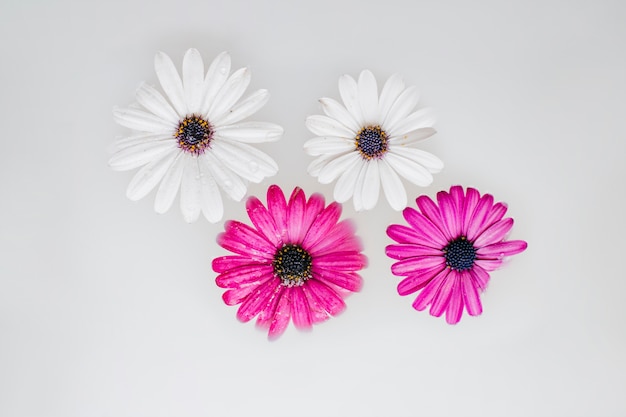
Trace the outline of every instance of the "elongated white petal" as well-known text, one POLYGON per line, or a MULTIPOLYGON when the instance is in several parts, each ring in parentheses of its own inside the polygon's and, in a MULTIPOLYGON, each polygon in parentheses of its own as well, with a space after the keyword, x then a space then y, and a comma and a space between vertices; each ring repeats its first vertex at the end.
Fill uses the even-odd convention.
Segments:
POLYGON ((272 142, 281 138, 283 133, 283 128, 277 124, 265 122, 242 122, 240 123, 226 126, 215 129, 215 137, 225 140, 237 142, 250 143, 259 143, 272 142))
POLYGON ((215 141, 211 150, 224 164, 227 167, 238 175, 250 181, 257 183, 261 182, 264 178, 275 175, 278 171, 278 166, 273 159, 263 152, 251 146, 245 144, 233 142, 215 141))
POLYGON ((412 86, 403 92, 393 104, 386 118, 383 123, 384 128, 389 132, 387 133, 394 131, 394 128, 406 118, 417 105, 419 98, 419 94, 416 87, 412 86))
POLYGON ((155 199, 154 208, 157 213, 162 214, 168 211, 172 204, 179 190, 185 163, 186 155, 181 149, 176 157, 169 170, 167 171, 159 185, 155 199))
POLYGON ((351 130, 336 120, 326 116, 318 115, 315 115, 307 117, 305 124, 308 129, 317 136, 325 136, 342 137, 350 139, 354 139, 357 132, 351 130))
POLYGON ((115 153, 125 148, 137 145, 154 142, 166 140, 174 140, 171 135, 165 134, 141 133, 139 134, 133 135, 116 140, 109 148, 110 153, 115 153))
POLYGON ((195 157, 184 158, 184 169, 182 177, 181 186, 180 207, 184 220, 189 223, 195 222, 198 218, 201 211, 200 192, 201 184, 200 180, 205 176, 210 176, 210 173, 200 175, 197 158, 195 157))
POLYGON ((386 160, 389 164, 398 174, 416 185, 424 187, 430 185, 433 180, 431 173, 425 168, 423 166, 390 151, 385 156, 386 160))
POLYGON ((305 151, 310 155, 315 156, 327 154, 333 155, 355 150, 355 145, 354 140, 350 140, 345 138, 329 137, 317 137, 308 140, 304 145, 305 151))
POLYGON ((337 202, 342 203, 348 200, 353 196, 355 189, 357 179, 361 170, 366 168, 366 162, 361 157, 353 160, 351 164, 347 166, 345 170, 338 179, 333 191, 333 197, 337 202))
POLYGON ((318 177, 322 169, 327 163, 335 157, 332 155, 322 155, 311 162, 307 167, 307 171, 310 175, 314 177, 318 177))
POLYGON ((376 125, 382 123, 378 118, 379 109, 378 108, 378 89, 376 79, 370 70, 365 70, 360 73, 358 84, 358 92, 359 102, 363 118, 363 122, 365 126, 376 125))
POLYGON ((318 181, 323 184, 327 184, 335 180, 340 175, 357 160, 361 158, 360 155, 354 152, 351 152, 344 155, 338 157, 332 160, 321 169, 318 177, 318 181))
POLYGON ((132 108, 121 109, 116 107, 113 111, 113 115, 116 122, 121 125, 137 131, 163 134, 164 133, 168 133, 173 134, 178 126, 175 123, 165 120, 145 111, 132 108))
POLYGON ((204 64, 201 56, 198 50, 192 48, 187 51, 183 59, 182 70, 182 74, 185 97, 187 108, 190 113, 197 113, 200 109, 200 104, 205 94, 204 71, 204 64))
POLYGON ((411 114, 395 125, 390 127, 387 132, 388 132, 390 136, 401 136, 407 133, 421 128, 432 127, 435 122, 435 118, 430 108, 423 108, 411 114))
POLYGON ((380 190, 380 183, 379 164, 377 159, 372 159, 367 164, 367 168, 363 185, 362 198, 363 210, 369 210, 375 207, 378 201, 380 190))
POLYGON ((399 150, 395 149, 391 152, 400 154, 401 156, 414 162, 422 166, 432 173, 438 173, 443 169, 444 165, 440 159, 434 155, 428 152, 413 148, 403 148, 399 150))
POLYGON ((356 211, 360 211, 364 210, 363 201, 363 191, 367 169, 367 165, 365 163, 362 168, 359 172, 359 174, 355 183, 355 189, 353 197, 353 206, 356 211))
POLYGON ((430 137, 436 133, 435 129, 431 127, 424 127, 407 133, 403 135, 399 136, 392 137, 389 139, 390 145, 396 147, 412 145, 412 144, 430 137))
POLYGON ((397 211, 404 209, 407 205, 407 197, 405 188, 396 172, 388 165, 387 161, 384 158, 379 161, 379 167, 381 184, 387 200, 392 208, 397 211))
POLYGON ((209 121, 221 118, 225 113, 229 112, 236 102, 240 99, 250 83, 251 78, 250 71, 246 68, 242 68, 233 73, 224 84, 216 96, 209 110, 206 115, 209 121))
POLYGON ((201 185, 199 191, 199 199, 202 213, 207 220, 212 223, 216 223, 222 219, 224 210, 223 206, 222 197, 215 180, 211 175, 206 160, 202 160, 199 165, 199 169, 201 181, 201 185))
POLYGON ((169 56, 162 52, 158 52, 155 57, 155 71, 162 87, 168 98, 181 119, 185 117, 188 112, 184 95, 182 82, 178 73, 172 61, 169 56))
POLYGON ((232 107, 230 111, 226 113, 221 117, 210 121, 216 126, 222 126, 238 122, 250 116, 255 113, 265 105, 269 99, 269 93, 267 90, 261 89, 249 96, 232 107))
POLYGON ((199 113, 203 115, 207 114, 217 94, 221 89, 229 76, 231 67, 231 60, 230 55, 226 52, 222 52, 212 62, 207 72, 204 83, 205 94, 201 102, 199 113))
POLYGON ((109 165, 112 169, 122 171, 133 169, 141 166, 161 157, 162 154, 169 152, 177 147, 176 142, 171 139, 166 140, 154 141, 140 143, 133 146, 126 147, 118 152, 110 158, 109 165))
POLYGON ((245 195, 247 191, 247 187, 238 175, 236 175, 233 171, 226 167, 214 156, 212 152, 208 152, 200 157, 201 162, 205 163, 217 184, 230 198, 236 201, 240 201, 245 195))
POLYGON ((364 126, 364 121, 359 102, 358 89, 357 82, 353 78, 348 75, 342 75, 339 80, 338 86, 341 98, 346 108, 356 121, 359 126, 364 126))
POLYGON ((405 85, 400 75, 394 73, 386 82, 381 92, 379 100, 379 120, 383 123, 386 119, 390 109, 404 89, 405 85))
POLYGON ((363 126, 360 126, 354 118, 348 111, 345 107, 335 100, 330 98, 323 98, 319 100, 322 106, 324 113, 329 117, 336 120, 342 124, 346 127, 351 131, 358 133, 363 126))
POLYGON ((137 172, 129 184, 127 190, 127 197, 131 200, 135 201, 140 199, 147 195, 160 181, 168 170, 178 154, 178 151, 170 151, 161 156, 161 158, 154 160, 143 167, 137 172))
POLYGON ((136 92, 136 98, 139 104, 155 115, 168 122, 175 125, 179 122, 179 117, 177 113, 162 95, 153 87, 145 83, 142 83, 136 92))

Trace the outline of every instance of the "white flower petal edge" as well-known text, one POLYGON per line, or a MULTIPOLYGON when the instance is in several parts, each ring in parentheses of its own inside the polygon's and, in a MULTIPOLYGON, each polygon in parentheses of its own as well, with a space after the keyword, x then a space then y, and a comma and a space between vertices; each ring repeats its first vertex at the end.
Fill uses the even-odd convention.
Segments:
POLYGON ((386 81, 379 95, 376 79, 369 70, 363 70, 357 80, 348 75, 339 77, 338 88, 343 104, 331 98, 323 98, 319 100, 325 115, 311 115, 306 120, 306 127, 316 136, 304 144, 305 151, 316 158, 308 167, 309 174, 317 178, 320 183, 327 184, 336 180, 334 196, 337 201, 344 202, 352 198, 355 210, 369 210, 375 207, 379 198, 381 186, 390 206, 398 212, 407 206, 407 194, 400 177, 416 185, 424 187, 430 185, 433 180, 432 174, 439 172, 443 169, 443 162, 434 155, 416 148, 417 143, 434 135, 436 131, 432 126, 435 121, 429 108, 415 110, 419 100, 419 94, 415 87, 406 87, 400 76, 395 73, 386 81))
POLYGON ((216 57, 206 71, 201 55, 196 49, 189 49, 184 56, 180 75, 170 57, 161 51, 155 55, 155 69, 162 91, 143 82, 136 92, 136 102, 125 108, 114 108, 113 115, 117 123, 132 130, 132 134, 115 142, 109 164, 112 169, 120 171, 139 169, 128 186, 127 195, 131 200, 140 200, 157 187, 154 208, 158 214, 169 211, 180 189, 180 208, 185 222, 195 222, 201 214, 213 224, 223 218, 222 192, 235 201, 240 201, 246 196, 248 180, 257 183, 278 172, 278 166, 270 156, 255 148, 253 144, 277 141, 283 136, 283 128, 275 123, 244 121, 264 106, 270 97, 268 91, 262 89, 243 97, 250 82, 250 72, 246 67, 231 73, 231 57, 225 51, 216 57))

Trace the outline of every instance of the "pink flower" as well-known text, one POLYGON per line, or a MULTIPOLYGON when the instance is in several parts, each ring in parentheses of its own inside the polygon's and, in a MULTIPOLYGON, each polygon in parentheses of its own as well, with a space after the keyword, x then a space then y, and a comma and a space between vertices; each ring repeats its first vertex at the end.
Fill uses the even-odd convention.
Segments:
POLYGON ((437 195, 438 205, 426 196, 420 196, 416 201, 420 211, 408 207, 402 212, 410 227, 395 224, 388 227, 386 234, 398 243, 387 246, 386 252, 389 257, 399 260, 392 265, 392 274, 405 277, 397 287, 398 293, 404 296, 421 290, 413 304, 414 309, 421 311, 430 305, 430 314, 439 318, 445 311, 448 324, 457 324, 461 318, 464 306, 470 315, 475 316, 483 313, 479 293, 485 290, 490 278, 489 273, 501 265, 504 257, 520 253, 526 249, 527 243, 521 240, 505 241, 505 237, 513 225, 513 218, 503 218, 507 208, 503 203, 494 203, 493 197, 487 193, 481 197, 477 190, 469 187, 465 195, 462 186, 452 186, 449 193, 441 190, 437 195))
POLYGON ((344 298, 349 294, 360 290, 362 283, 361 277, 355 272, 366 266, 367 259, 361 252, 361 243, 354 233, 354 225, 347 220, 339 221, 341 205, 333 202, 326 207, 324 197, 314 193, 307 201, 304 192, 299 188, 295 188, 288 202, 279 186, 274 185, 269 187, 267 194, 267 209, 255 196, 247 199, 247 211, 254 227, 235 221, 226 221, 225 232, 218 235, 218 244, 237 255, 219 257, 213 260, 213 270, 219 274, 216 279, 217 286, 229 289, 222 296, 227 305, 241 304, 236 315, 240 321, 246 322, 257 316, 257 325, 269 329, 269 338, 276 338, 284 332, 291 319, 298 329, 309 329, 314 325, 342 312, 345 308, 344 298))

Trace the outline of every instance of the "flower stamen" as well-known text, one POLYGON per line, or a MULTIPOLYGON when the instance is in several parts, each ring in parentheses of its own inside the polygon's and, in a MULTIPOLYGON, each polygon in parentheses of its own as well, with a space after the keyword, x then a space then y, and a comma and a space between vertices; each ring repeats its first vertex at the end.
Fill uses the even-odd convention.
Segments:
POLYGON ((464 271, 472 268, 476 255, 476 250, 471 242, 464 236, 461 236, 456 239, 449 242, 447 246, 442 249, 446 261, 446 265, 450 268, 459 271, 464 271))
POLYGON ((388 137, 385 131, 378 125, 373 126, 368 126, 361 129, 355 137, 355 144, 356 148, 364 159, 369 160, 373 158, 380 158, 388 151, 388 137))
POLYGON ((205 119, 197 115, 190 115, 180 122, 175 136, 178 141, 178 144, 180 148, 187 152, 195 155, 199 155, 205 152, 213 138, 214 131, 212 125, 205 119))
POLYGON ((311 277, 312 256, 305 250, 301 246, 292 244, 286 244, 278 250, 274 256, 273 267, 275 276, 281 279, 282 285, 289 287, 300 286, 311 277))

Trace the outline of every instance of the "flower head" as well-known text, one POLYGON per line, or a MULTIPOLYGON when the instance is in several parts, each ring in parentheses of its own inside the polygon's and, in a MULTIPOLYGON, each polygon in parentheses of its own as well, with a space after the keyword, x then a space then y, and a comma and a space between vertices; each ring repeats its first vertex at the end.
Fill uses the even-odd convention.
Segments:
POLYGON ((159 184, 154 207, 156 212, 163 213, 169 210, 180 188, 180 206, 184 219, 188 222, 196 221, 201 212, 211 222, 218 222, 224 214, 220 190, 239 202, 247 192, 247 181, 258 182, 277 173, 278 167, 271 158, 249 144, 279 140, 284 130, 271 122, 241 122, 265 105, 269 97, 267 90, 259 90, 240 101, 250 82, 250 71, 245 67, 230 74, 231 60, 227 53, 222 53, 211 63, 205 75, 202 58, 196 49, 191 49, 184 55, 181 79, 171 59, 161 51, 155 58, 155 71, 165 95, 147 84, 141 85, 136 92, 137 103, 126 109, 114 109, 114 117, 116 122, 135 131, 133 135, 117 141, 109 165, 116 170, 129 170, 141 167, 127 187, 127 196, 132 200, 140 200, 159 184))
POLYGON ((379 96, 376 80, 370 70, 361 71, 358 82, 346 74, 339 79, 339 91, 344 105, 330 98, 320 99, 325 115, 315 115, 307 118, 306 125, 311 132, 318 136, 307 141, 304 146, 308 154, 319 157, 308 166, 309 173, 325 184, 337 180, 334 190, 334 198, 339 202, 344 202, 352 198, 355 210, 368 210, 373 208, 378 201, 381 185, 392 209, 400 210, 407 206, 407 197, 400 176, 419 186, 428 186, 433 180, 432 173, 439 172, 443 167, 442 161, 433 155, 414 147, 417 142, 433 135, 435 131, 432 127, 434 120, 430 110, 426 108, 414 111, 419 97, 415 87, 406 88, 399 75, 394 75, 387 80, 379 96))
POLYGON ((309 329, 313 325, 338 314, 346 308, 343 299, 352 292, 361 290, 362 281, 357 272, 366 265, 367 259, 361 252, 360 240, 354 234, 354 226, 347 220, 339 221, 342 206, 334 201, 326 207, 323 196, 314 193, 307 201, 304 192, 299 188, 295 188, 287 202, 280 187, 273 185, 267 191, 267 208, 256 197, 250 197, 247 202, 247 212, 254 227, 235 221, 226 221, 224 232, 218 236, 218 244, 236 254, 213 259, 213 270, 219 274, 216 279, 217 286, 228 289, 222 296, 227 305, 240 305, 237 314, 239 320, 246 322, 257 316, 257 325, 269 329, 269 338, 275 338, 282 334, 291 320, 298 329, 309 329))
POLYGON ((398 285, 398 293, 404 296, 421 290, 413 304, 414 309, 421 311, 430 305, 430 314, 439 317, 445 312, 447 323, 454 324, 460 320, 464 307, 471 316, 482 314, 482 308, 479 293, 485 290, 490 278, 489 273, 501 265, 504 257, 520 253, 526 249, 527 243, 521 240, 504 241, 513 224, 513 218, 503 218, 508 208, 502 203, 494 203, 493 197, 487 193, 481 197, 477 190, 469 187, 465 193, 461 186, 452 186, 449 193, 441 190, 437 195, 438 204, 426 196, 420 196, 416 201, 420 211, 407 207, 402 214, 410 226, 390 225, 386 233, 399 244, 387 245, 386 252, 389 257, 399 260, 392 265, 392 274, 405 277, 398 285))

